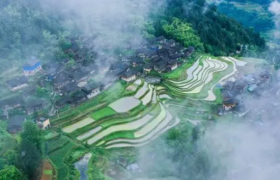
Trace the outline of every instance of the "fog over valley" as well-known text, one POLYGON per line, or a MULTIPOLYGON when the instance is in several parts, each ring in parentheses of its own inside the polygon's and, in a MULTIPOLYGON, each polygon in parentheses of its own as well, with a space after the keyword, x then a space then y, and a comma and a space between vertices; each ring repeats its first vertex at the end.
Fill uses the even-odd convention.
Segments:
POLYGON ((1 0, 0 5, 0 159, 0 180, 269 180, 277 180, 280 175, 280 157, 278 112, 280 111, 280 65, 279 32, 280 0, 179 0, 40 0, 1 0))

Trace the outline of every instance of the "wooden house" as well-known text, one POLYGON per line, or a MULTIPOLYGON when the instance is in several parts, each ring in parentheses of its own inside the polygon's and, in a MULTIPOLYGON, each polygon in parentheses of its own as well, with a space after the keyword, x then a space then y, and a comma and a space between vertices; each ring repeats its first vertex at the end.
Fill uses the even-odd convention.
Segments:
POLYGON ((43 130, 45 130, 51 127, 50 121, 49 118, 41 117, 39 117, 36 121, 36 122, 40 129, 41 128, 43 130))
POLYGON ((32 57, 23 67, 24 75, 27 76, 35 75, 36 73, 42 69, 42 67, 41 62, 34 57, 32 57))
POLYGON ((11 116, 8 120, 7 132, 8 131, 10 133, 16 133, 22 130, 23 124, 26 119, 25 116, 19 115, 14 115, 16 116, 11 116))
POLYGON ((28 86, 28 79, 24 76, 20 76, 22 77, 17 77, 10 80, 6 81, 6 83, 5 83, 8 88, 13 91, 16 91, 25 87, 28 86))
POLYGON ((88 83, 85 87, 81 88, 83 89, 81 90, 85 92, 88 99, 90 99, 96 96, 100 93, 100 84, 98 84, 93 82, 89 84, 88 83))

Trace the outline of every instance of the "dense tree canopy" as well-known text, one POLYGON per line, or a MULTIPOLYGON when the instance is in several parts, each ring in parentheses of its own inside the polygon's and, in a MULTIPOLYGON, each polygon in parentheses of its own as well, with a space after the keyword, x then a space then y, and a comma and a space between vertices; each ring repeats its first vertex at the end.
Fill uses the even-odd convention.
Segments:
MULTIPOLYGON (((220 12, 230 17, 235 19, 239 22, 246 27, 252 27, 257 31, 264 32, 268 30, 270 30, 274 28, 274 24, 273 15, 267 11, 268 10, 264 7, 254 4, 259 2, 252 1, 251 3, 255 3, 253 4, 244 4, 238 5, 240 6, 230 3, 226 3, 226 2, 219 4, 218 8, 220 12)), ((262 1, 258 3, 262 4, 262 1)), ((244 1, 240 2, 242 1, 239 2, 244 3, 244 1)))
MULTIPOLYGON (((224 55, 232 53, 236 51, 238 44, 245 44, 253 46, 256 46, 259 51, 265 47, 265 41, 260 36, 260 34, 255 32, 251 29, 247 29, 243 27, 238 22, 219 13, 215 5, 207 5, 205 0, 190 0, 186 1, 180 0, 170 0, 167 4, 166 10, 162 12, 157 21, 160 21, 164 19, 169 22, 172 22, 174 17, 176 17, 186 22, 190 23, 193 28, 198 34, 204 46, 204 48, 207 53, 211 53, 215 55, 224 55)), ((156 22, 155 26, 157 31, 155 32, 158 34, 165 34, 158 22, 156 22)))
POLYGON ((4 169, 0 170, 0 180, 24 180, 26 179, 18 169, 14 166, 6 166, 4 169))
POLYGON ((197 48, 202 50, 203 48, 203 46, 201 42, 200 43, 200 38, 196 35, 193 29, 189 24, 184 22, 177 18, 174 18, 171 23, 172 24, 164 24, 163 27, 164 32, 169 36, 180 42, 182 42, 184 46, 194 46, 197 48))
POLYGON ((20 151, 19 151, 21 158, 20 162, 23 170, 27 174, 30 179, 34 179, 37 176, 38 168, 42 162, 42 136, 41 131, 36 124, 31 121, 26 121, 24 125, 23 131, 21 134, 21 136, 20 151))

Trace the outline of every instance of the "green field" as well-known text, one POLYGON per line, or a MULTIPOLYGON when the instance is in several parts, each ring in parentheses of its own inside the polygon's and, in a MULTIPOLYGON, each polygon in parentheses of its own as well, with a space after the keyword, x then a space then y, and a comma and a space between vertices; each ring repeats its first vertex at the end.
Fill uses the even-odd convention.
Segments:
MULTIPOLYGON (((69 179, 69 175, 70 171, 68 167, 64 162, 66 157, 67 157, 68 153, 75 145, 76 144, 71 141, 70 142, 58 149, 53 152, 50 153, 49 156, 50 159, 54 165, 56 169, 58 174, 57 177, 58 180, 65 180, 69 179)), ((51 144, 50 148, 53 149, 57 147, 58 145, 55 143, 51 143, 51 144)), ((64 141, 64 137, 63 138, 62 136, 61 141, 64 141)), ((60 141, 59 139, 56 141, 60 141)))
POLYGON ((99 120, 105 117, 106 117, 116 114, 116 113, 113 109, 109 107, 106 107, 104 108, 93 113, 92 113, 90 117, 95 120, 99 120))
POLYGON ((0 156, 7 152, 9 150, 13 149, 17 146, 17 142, 6 130, 6 122, 0 121, 0 156))

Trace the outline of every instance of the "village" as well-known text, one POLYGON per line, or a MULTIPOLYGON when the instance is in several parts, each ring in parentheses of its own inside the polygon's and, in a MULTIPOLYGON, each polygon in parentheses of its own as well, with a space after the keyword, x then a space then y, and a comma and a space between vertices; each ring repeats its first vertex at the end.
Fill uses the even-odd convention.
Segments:
MULTIPOLYGON (((75 168, 81 172, 91 163, 101 169, 106 167, 105 175, 117 179, 121 177, 127 178, 137 175, 142 175, 143 164, 137 162, 133 156, 126 155, 125 151, 117 158, 110 160, 110 166, 103 160, 92 156, 90 148, 95 147, 105 150, 113 150, 122 147, 134 147, 141 146, 151 141, 172 128, 176 128, 183 119, 187 122, 189 127, 198 128, 203 124, 211 123, 216 120, 234 117, 252 117, 252 122, 260 124, 254 117, 267 115, 263 109, 252 108, 252 105, 245 104, 247 98, 257 99, 261 96, 269 96, 270 93, 279 94, 279 88, 275 87, 275 78, 273 68, 262 61, 255 59, 251 62, 247 59, 243 59, 236 57, 214 57, 196 52, 193 47, 185 47, 173 40, 162 37, 157 37, 142 44, 140 48, 126 46, 126 50, 114 56, 106 54, 106 50, 88 53, 84 48, 80 49, 78 44, 73 40, 72 45, 66 52, 72 54, 73 59, 65 59, 61 61, 41 61, 35 57, 31 57, 20 69, 20 74, 15 77, 6 79, 2 85, 12 96, 2 97, 0 101, 1 111, 1 119, 7 122, 7 131, 16 137, 22 130, 25 120, 33 120, 44 132, 44 138, 48 146, 47 154, 60 179, 76 170, 67 167, 67 173, 62 169, 75 163, 75 168), (64 159, 71 156, 75 159, 71 164, 64 159), (86 55, 89 59, 84 58, 86 55)), ((157 154, 151 153, 148 158, 156 158, 157 154)), ((273 101, 268 108, 278 103, 273 101)), ((126 149, 130 153, 135 153, 130 149, 126 149)))
MULTIPOLYGON (((279 79, 279 75, 275 74, 274 69, 264 64, 259 68, 256 69, 255 72, 244 73, 244 71, 240 71, 230 78, 225 81, 218 84, 217 87, 221 88, 222 104, 219 108, 218 106, 217 114, 220 116, 223 116, 227 114, 232 113, 236 116, 240 117, 248 117, 257 115, 265 114, 264 109, 252 108, 252 104, 244 104, 250 99, 258 99, 263 96, 264 97, 272 95, 272 96, 277 97, 279 92, 279 85, 277 82, 279 79)), ((273 105, 275 101, 268 103, 268 106, 273 105)))
POLYGON ((187 61, 187 58, 191 56, 194 51, 193 47, 186 48, 172 39, 167 39, 161 36, 150 40, 142 44, 141 48, 127 47, 130 54, 121 54, 116 58, 113 56, 109 57, 104 52, 94 52, 94 57, 98 57, 99 65, 93 60, 85 60, 84 49, 80 49, 78 44, 73 40, 72 46, 66 51, 73 54, 75 62, 73 63, 68 59, 61 61, 51 61, 43 63, 35 57, 31 57, 22 67, 22 75, 7 80, 1 87, 5 88, 10 92, 10 97, 2 97, 0 101, 0 105, 2 112, 1 118, 8 121, 8 131, 12 133, 20 132, 24 120, 29 119, 33 119, 43 129, 51 127, 49 117, 55 116, 58 111, 68 106, 74 107, 86 101, 95 97, 103 91, 107 89, 114 83, 120 79, 124 83, 134 82, 137 78, 151 75, 159 77, 161 73, 165 73, 173 71, 187 61))

